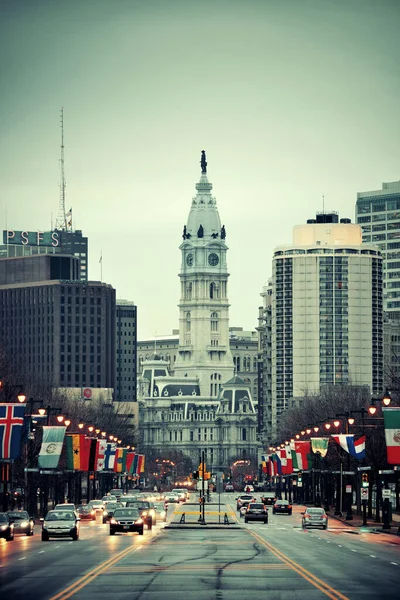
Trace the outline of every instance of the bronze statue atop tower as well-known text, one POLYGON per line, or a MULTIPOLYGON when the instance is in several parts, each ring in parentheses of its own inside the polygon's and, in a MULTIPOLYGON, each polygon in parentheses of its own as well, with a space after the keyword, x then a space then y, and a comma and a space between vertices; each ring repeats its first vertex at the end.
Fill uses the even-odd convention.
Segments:
POLYGON ((207 171, 206 153, 205 152, 203 149, 201 152, 201 165, 202 173, 206 173, 207 171))

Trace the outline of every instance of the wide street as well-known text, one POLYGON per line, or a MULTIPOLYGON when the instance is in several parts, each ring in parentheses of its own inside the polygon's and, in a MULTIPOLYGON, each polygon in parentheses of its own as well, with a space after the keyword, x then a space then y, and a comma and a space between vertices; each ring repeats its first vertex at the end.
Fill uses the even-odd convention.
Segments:
MULTIPOLYGON (((293 515, 273 515, 269 508, 269 525, 258 523, 246 524, 237 516, 235 494, 221 495, 221 510, 227 513, 231 525, 200 525, 196 523, 170 527, 160 523, 142 536, 135 534, 109 536, 109 527, 99 522, 81 522, 80 540, 55 539, 42 543, 38 525, 34 537, 16 536, 14 541, 0 540, 0 589, 2 598, 32 600, 99 599, 128 600, 161 598, 165 600, 185 600, 190 597, 196 600, 241 600, 245 597, 290 600, 312 600, 322 598, 361 600, 371 598, 398 599, 400 576, 400 540, 398 536, 357 530, 332 518, 327 531, 301 529, 301 506, 295 506, 293 515)), ((171 504, 168 520, 178 524, 182 515, 175 514, 171 504)), ((191 512, 198 508, 182 505, 177 510, 191 512)), ((219 518, 210 514, 209 522, 219 518)))

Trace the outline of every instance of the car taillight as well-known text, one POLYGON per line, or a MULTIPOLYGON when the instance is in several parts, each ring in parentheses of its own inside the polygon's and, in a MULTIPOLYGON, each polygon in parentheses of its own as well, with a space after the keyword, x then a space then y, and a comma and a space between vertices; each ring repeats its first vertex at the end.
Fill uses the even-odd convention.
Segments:
POLYGON ((292 506, 290 505, 289 504, 287 508, 289 509, 292 509, 292 506))
POLYGON ((276 504, 275 503, 274 508, 278 508, 278 505, 276 504))

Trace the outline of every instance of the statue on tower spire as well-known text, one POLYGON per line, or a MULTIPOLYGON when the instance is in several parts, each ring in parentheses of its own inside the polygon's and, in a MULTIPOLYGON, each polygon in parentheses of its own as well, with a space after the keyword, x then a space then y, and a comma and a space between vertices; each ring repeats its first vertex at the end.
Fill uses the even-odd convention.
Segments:
POLYGON ((202 173, 206 173, 207 171, 206 153, 205 152, 203 149, 201 152, 201 165, 202 173))

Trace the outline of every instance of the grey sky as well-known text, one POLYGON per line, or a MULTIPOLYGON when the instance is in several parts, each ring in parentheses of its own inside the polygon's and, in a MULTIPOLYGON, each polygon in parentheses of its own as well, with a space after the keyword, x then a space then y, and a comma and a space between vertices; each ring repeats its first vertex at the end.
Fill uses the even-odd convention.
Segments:
POLYGON ((103 279, 117 289, 117 296, 137 302, 140 338, 165 334, 178 326, 179 279, 181 234, 200 173, 200 150, 207 151, 208 173, 227 234, 231 326, 256 327, 260 293, 270 274, 273 247, 291 241, 292 227, 312 217, 324 205, 353 220, 356 191, 378 189, 383 181, 400 180, 400 0, 385 0, 0 0, 0 229, 48 229, 59 208, 59 108, 64 107, 67 210, 73 206, 74 226, 89 236, 89 278, 100 280, 99 256, 103 252, 103 279))

